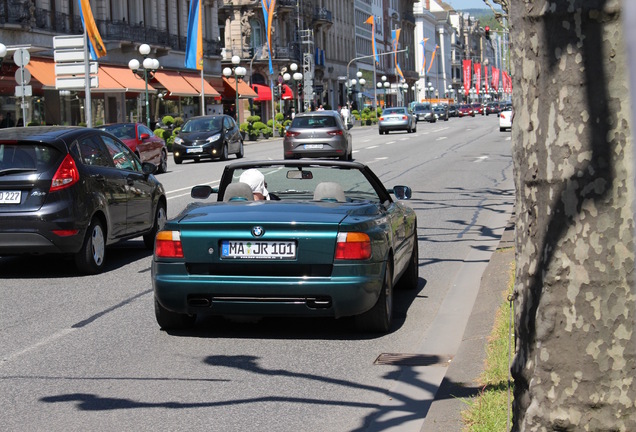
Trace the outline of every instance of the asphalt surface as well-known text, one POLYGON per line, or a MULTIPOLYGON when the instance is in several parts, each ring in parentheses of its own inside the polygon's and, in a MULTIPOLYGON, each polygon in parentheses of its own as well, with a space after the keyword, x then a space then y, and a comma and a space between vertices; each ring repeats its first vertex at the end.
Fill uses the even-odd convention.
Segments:
POLYGON ((477 380, 483 370, 488 339, 493 327, 495 313, 506 297, 510 275, 510 270, 515 258, 514 243, 514 214, 509 221, 501 237, 497 250, 493 253, 488 265, 482 276, 479 292, 469 319, 459 350, 451 363, 439 389, 423 423, 422 432, 437 432, 460 431, 464 426, 461 416, 461 411, 466 410, 470 402, 480 395, 482 390, 477 380))

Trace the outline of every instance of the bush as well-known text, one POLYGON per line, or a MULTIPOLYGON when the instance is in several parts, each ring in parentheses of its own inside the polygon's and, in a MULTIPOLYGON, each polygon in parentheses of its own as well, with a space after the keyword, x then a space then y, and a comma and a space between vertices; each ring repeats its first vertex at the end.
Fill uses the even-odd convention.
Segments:
POLYGON ((175 119, 171 116, 167 115, 163 117, 161 121, 163 125, 168 126, 166 127, 171 128, 174 123, 175 123, 175 119))
POLYGON ((38 122, 32 121, 27 123, 27 127, 32 126, 38 126, 39 124, 38 122))
POLYGON ((259 121, 257 121, 253 123, 253 129, 257 131, 259 131, 263 129, 268 127, 266 124, 259 121))
POLYGON ((154 130, 154 135, 162 139, 166 140, 165 134, 166 135, 169 133, 163 129, 159 128, 154 130))
POLYGON ((266 126, 261 129, 261 132, 264 138, 270 138, 273 136, 273 132, 271 127, 266 126))
POLYGON ((271 128, 273 128, 273 120, 271 119, 267 121, 267 126, 271 128))
POLYGON ((176 117, 174 120, 173 126, 176 128, 180 128, 184 123, 184 122, 183 118, 179 117, 176 117))
POLYGON ((278 124, 282 123, 284 120, 284 115, 282 113, 278 113, 275 115, 275 119, 278 124))
POLYGON ((246 120, 248 123, 253 124, 261 121, 261 117, 259 116, 253 115, 255 116, 248 116, 248 118, 246 120))

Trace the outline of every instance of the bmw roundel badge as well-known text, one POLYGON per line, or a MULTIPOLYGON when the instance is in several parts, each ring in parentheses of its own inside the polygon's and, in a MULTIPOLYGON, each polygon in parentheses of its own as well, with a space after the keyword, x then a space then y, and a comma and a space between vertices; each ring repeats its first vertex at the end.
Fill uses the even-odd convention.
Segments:
POLYGON ((261 237, 264 233, 265 232, 263 228, 260 226, 254 226, 252 229, 252 235, 256 237, 261 237))

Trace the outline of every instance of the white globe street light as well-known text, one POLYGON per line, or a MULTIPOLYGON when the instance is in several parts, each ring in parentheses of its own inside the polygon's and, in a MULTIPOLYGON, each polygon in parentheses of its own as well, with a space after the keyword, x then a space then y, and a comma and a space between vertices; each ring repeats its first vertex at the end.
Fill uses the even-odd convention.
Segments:
POLYGON ((234 65, 232 68, 228 67, 224 68, 222 72, 227 79, 233 75, 235 80, 235 91, 236 95, 235 102, 235 116, 236 122, 240 125, 239 93, 238 86, 239 80, 243 78, 246 74, 246 69, 239 65, 241 60, 238 55, 233 55, 230 62, 234 65))
POLYGON ((160 68, 160 64, 158 60, 147 56, 151 53, 151 47, 147 44, 142 44, 139 48, 139 53, 144 57, 142 65, 143 65, 143 69, 140 68, 140 62, 136 59, 131 59, 128 64, 128 66, 136 76, 144 78, 145 84, 146 126, 150 127, 150 105, 148 87, 148 80, 153 78, 156 71, 160 68))

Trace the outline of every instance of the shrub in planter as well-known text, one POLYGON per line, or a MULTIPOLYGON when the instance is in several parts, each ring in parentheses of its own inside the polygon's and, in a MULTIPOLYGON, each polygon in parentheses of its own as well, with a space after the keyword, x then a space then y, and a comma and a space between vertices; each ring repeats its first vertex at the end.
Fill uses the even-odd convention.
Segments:
POLYGON ((175 120, 172 116, 167 115, 163 117, 161 121, 163 125, 164 125, 169 128, 172 128, 173 124, 174 124, 175 120))
POLYGON ((275 119, 277 124, 281 124, 284 120, 284 115, 282 113, 278 113, 275 115, 275 119))
POLYGON ((154 135, 162 139, 166 140, 166 137, 163 135, 167 135, 167 133, 164 129, 158 128, 160 129, 156 129, 153 131, 154 135))
POLYGON ((174 120, 173 126, 176 128, 178 127, 179 129, 184 123, 184 122, 183 118, 179 117, 176 117, 174 120))
POLYGON ((270 138, 274 135, 273 134, 272 128, 266 126, 260 130, 264 138, 270 138))

